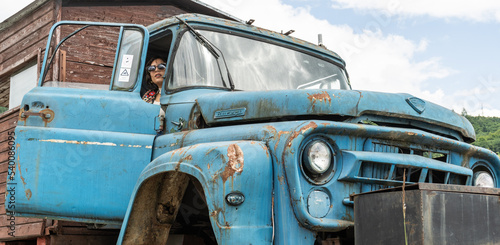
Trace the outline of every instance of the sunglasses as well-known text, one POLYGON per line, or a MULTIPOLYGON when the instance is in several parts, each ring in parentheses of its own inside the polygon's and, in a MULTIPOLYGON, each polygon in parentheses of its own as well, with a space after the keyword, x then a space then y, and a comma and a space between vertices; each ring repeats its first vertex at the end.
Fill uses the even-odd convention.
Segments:
POLYGON ((147 71, 151 72, 156 70, 157 67, 159 71, 160 70, 164 70, 166 69, 166 65, 165 63, 161 63, 161 64, 156 65, 158 66, 152 65, 147 67, 147 71))

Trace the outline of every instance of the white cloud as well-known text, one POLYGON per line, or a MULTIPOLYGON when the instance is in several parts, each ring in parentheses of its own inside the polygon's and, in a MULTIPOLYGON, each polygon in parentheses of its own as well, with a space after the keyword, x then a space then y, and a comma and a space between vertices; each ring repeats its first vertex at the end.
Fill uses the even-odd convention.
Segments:
POLYGON ((332 0, 332 7, 339 9, 349 9, 370 10, 381 11, 389 15, 396 15, 413 17, 414 16, 428 16, 440 18, 457 18, 482 22, 491 21, 495 21, 500 22, 500 1, 494 0, 459 1, 453 0, 441 0, 437 1, 433 0, 379 0, 375 1, 369 0, 332 0))
POLYGON ((291 35, 316 43, 317 34, 322 33, 324 45, 336 52, 346 61, 351 80, 355 89, 384 91, 389 92, 409 92, 419 94, 423 93, 418 86, 421 82, 429 78, 441 78, 451 74, 452 70, 443 66, 438 58, 421 61, 414 61, 414 54, 425 50, 429 42, 424 39, 416 42, 397 35, 384 35, 380 28, 387 24, 382 20, 374 18, 374 20, 367 23, 364 30, 359 33, 355 32, 352 28, 346 25, 333 25, 324 20, 318 19, 312 15, 307 8, 293 8, 292 6, 283 4, 278 0, 235 1, 223 0, 204 0, 208 4, 246 20, 251 18, 256 19, 255 25, 277 31, 294 29, 295 33, 291 35))
POLYGON ((19 0, 15 1, 3 1, 2 5, 0 9, 0 22, 2 22, 6 19, 13 15, 34 1, 35 0, 19 0))
POLYGON ((458 91, 448 97, 454 103, 451 108, 452 108, 457 112, 461 112, 465 108, 469 115, 475 115, 494 116, 498 117, 500 114, 500 109, 498 109, 500 104, 500 97, 498 96, 500 93, 500 80, 495 80, 490 76, 486 77, 480 77, 474 81, 471 81, 471 85, 473 85, 473 89, 463 90, 458 91))
MULTIPOLYGON (((431 80, 438 80, 459 72, 444 65, 440 57, 434 57, 422 60, 415 59, 415 55, 426 50, 431 43, 426 39, 414 41, 399 35, 387 34, 381 32, 391 19, 380 12, 373 15, 373 19, 366 23, 363 30, 355 30, 347 25, 332 25, 328 21, 319 19, 313 16, 307 8, 296 8, 284 4, 279 0, 257 0, 253 1, 233 0, 203 0, 207 3, 244 20, 255 19, 254 25, 277 31, 295 29, 293 36, 315 43, 317 42, 317 34, 323 33, 323 43, 330 49, 338 53, 346 62, 353 89, 403 93, 409 93, 459 112, 465 107, 472 116, 478 107, 472 107, 464 103, 462 95, 452 93, 449 87, 443 87, 438 84, 433 85, 431 91, 422 87, 431 80)), ((496 113, 491 115, 500 116, 500 112, 489 105, 490 101, 483 100, 483 110, 486 114, 486 108, 492 108, 487 112, 496 113)))

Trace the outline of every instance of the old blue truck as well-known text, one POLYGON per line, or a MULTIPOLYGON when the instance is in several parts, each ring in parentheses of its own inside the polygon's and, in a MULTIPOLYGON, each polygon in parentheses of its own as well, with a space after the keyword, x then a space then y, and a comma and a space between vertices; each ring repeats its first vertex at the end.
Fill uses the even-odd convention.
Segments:
POLYGON ((166 244, 170 234, 197 237, 200 244, 353 244, 352 230, 355 224, 353 195, 418 183, 464 186, 500 187, 500 160, 492 151, 472 146, 476 134, 467 119, 449 110, 411 95, 352 90, 344 61, 335 53, 322 46, 243 23, 194 14, 188 14, 166 19, 146 28, 140 25, 84 22, 58 22, 51 30, 38 86, 24 96, 15 133, 16 140, 15 161, 9 161, 7 210, 21 216, 71 220, 92 224, 96 227, 121 226, 118 244, 166 244), (141 87, 145 86, 146 60, 159 55, 164 57, 166 69, 159 104, 151 104, 141 100, 141 87), (92 44, 90 49, 81 51, 83 42, 92 44), (63 67, 64 72, 54 76, 56 66, 63 67), (92 33, 102 38, 97 42, 91 38, 92 33))

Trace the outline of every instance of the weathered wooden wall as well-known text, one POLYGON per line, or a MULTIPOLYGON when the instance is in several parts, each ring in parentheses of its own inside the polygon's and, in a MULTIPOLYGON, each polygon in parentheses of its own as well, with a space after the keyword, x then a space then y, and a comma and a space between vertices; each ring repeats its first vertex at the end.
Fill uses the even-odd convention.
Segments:
POLYGON ((1 31, 0 40, 0 78, 10 74, 11 74, 28 62, 38 59, 39 50, 44 49, 50 28, 54 24, 57 17, 58 8, 53 1, 49 1, 38 9, 32 14, 1 31))
MULTIPOLYGON (((118 38, 118 28, 108 28, 103 30, 92 27, 89 27, 73 37, 65 43, 65 47, 60 47, 64 54, 60 60, 61 74, 58 79, 71 82, 105 84, 109 84, 111 79, 113 64, 118 38)), ((73 6, 67 7, 63 5, 61 15, 63 20, 91 21, 104 22, 127 23, 146 25, 151 24, 174 15, 186 13, 186 12, 174 6, 163 6, 159 5, 137 6, 73 6)), ((64 27, 61 31, 61 38, 73 32, 76 28, 64 27)))
MULTIPOLYGON (((52 0, 39 7, 29 15, 6 28, 1 31, 0 40, 0 81, 4 82, 0 86, 5 89, 1 96, 4 100, 3 106, 8 106, 8 99, 9 77, 27 64, 39 59, 40 54, 44 50, 49 31, 57 18, 57 13, 59 9, 52 0)), ((18 118, 19 106, 0 115, 0 240, 32 238, 42 235, 44 231, 45 220, 41 219, 27 218, 16 217, 14 229, 16 238, 9 235, 10 227, 10 220, 6 214, 4 201, 5 197, 9 150, 8 148, 10 140, 8 136, 13 133, 18 118)))

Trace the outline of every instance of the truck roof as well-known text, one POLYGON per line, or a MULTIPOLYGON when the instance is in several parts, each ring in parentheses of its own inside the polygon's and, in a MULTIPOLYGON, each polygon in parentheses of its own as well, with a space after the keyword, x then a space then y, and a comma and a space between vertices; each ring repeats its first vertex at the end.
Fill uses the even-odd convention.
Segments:
POLYGON ((307 49, 313 52, 328 56, 334 59, 344 68, 346 64, 345 61, 336 53, 324 47, 293 37, 259 27, 244 23, 198 14, 182 14, 159 21, 147 27, 150 33, 154 33, 168 27, 179 23, 180 21, 176 18, 179 18, 189 23, 190 23, 208 26, 217 26, 232 29, 252 35, 273 39, 277 41, 297 46, 301 48, 307 49))

